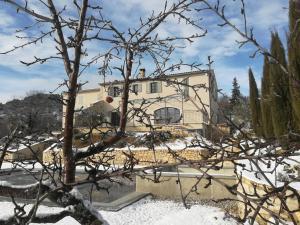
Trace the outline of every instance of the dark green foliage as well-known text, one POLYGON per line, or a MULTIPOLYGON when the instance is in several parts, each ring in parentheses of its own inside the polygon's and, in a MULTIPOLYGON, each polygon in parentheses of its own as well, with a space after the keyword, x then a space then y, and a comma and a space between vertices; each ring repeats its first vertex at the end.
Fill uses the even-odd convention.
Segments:
POLYGON ((233 121, 236 125, 240 127, 248 124, 250 120, 249 115, 250 115, 249 111, 249 103, 248 98, 242 95, 240 91, 240 87, 236 78, 235 76, 232 83, 233 88, 232 89, 231 97, 229 100, 227 110, 231 113, 227 117, 233 121))
POLYGON ((299 36, 300 28, 300 24, 296 25, 296 21, 300 19, 300 5, 294 1, 290 0, 289 5, 289 26, 290 28, 288 40, 288 45, 289 67, 290 77, 289 79, 291 99, 292 106, 293 120, 293 125, 294 123, 293 129, 300 131, 300 34, 299 36))
POLYGON ((252 122, 252 126, 255 132, 258 136, 262 136, 263 134, 262 126, 261 113, 260 103, 258 90, 255 79, 252 71, 250 67, 249 72, 249 80, 250 94, 249 92, 250 100, 250 105, 252 122))
POLYGON ((229 97, 224 95, 225 96, 220 96, 218 99, 218 119, 219 123, 225 123, 227 122, 227 118, 230 118, 232 114, 231 106, 230 103, 230 99, 229 97))
POLYGON ((4 126, 7 130, 4 134, 0 132, 0 135, 6 135, 9 130, 13 130, 17 126, 21 126, 25 129, 24 132, 30 134, 34 132, 47 132, 61 129, 62 107, 61 103, 59 101, 60 96, 57 95, 32 92, 22 100, 15 99, 6 103, 2 105, 2 109, 0 110, 1 118, 0 129, 4 126))
POLYGON ((240 103, 241 94, 240 91, 240 87, 237 81, 236 77, 234 77, 232 85, 233 85, 231 97, 230 102, 232 108, 233 108, 240 103))
POLYGON ((262 121, 263 135, 266 139, 270 139, 274 137, 273 126, 272 122, 271 105, 270 86, 270 69, 269 60, 267 56, 264 57, 263 75, 261 83, 261 105, 262 121))
POLYGON ((227 123, 230 118, 235 124, 239 126, 244 124, 245 125, 249 124, 250 120, 249 96, 243 96, 241 93, 241 96, 239 100, 240 101, 233 109, 230 103, 230 98, 226 96, 223 96, 218 99, 218 107, 219 105, 218 115, 219 123, 227 123))
POLYGON ((277 59, 277 61, 271 60, 270 63, 270 81, 271 87, 270 91, 272 104, 271 105, 271 109, 273 125, 274 133, 276 138, 281 139, 288 134, 291 126, 291 111, 289 89, 289 78, 287 73, 282 70, 281 66, 287 67, 287 64, 285 56, 285 51, 277 32, 273 33, 272 32, 271 51, 271 55, 277 59))

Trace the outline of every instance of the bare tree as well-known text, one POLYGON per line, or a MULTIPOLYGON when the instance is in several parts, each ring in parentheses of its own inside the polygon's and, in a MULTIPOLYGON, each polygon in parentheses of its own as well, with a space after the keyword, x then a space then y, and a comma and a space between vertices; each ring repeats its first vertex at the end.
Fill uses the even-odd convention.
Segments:
MULTIPOLYGON (((137 28, 129 29, 127 35, 114 26, 111 21, 103 19, 101 12, 101 7, 93 5, 87 0, 80 1, 81 3, 74 1, 73 5, 77 11, 77 18, 68 17, 64 14, 67 10, 66 6, 60 10, 58 8, 52 0, 44 1, 40 1, 40 5, 49 12, 47 16, 31 9, 30 2, 19 3, 15 1, 3 0, 2 2, 9 4, 17 8, 17 12, 24 13, 35 19, 35 23, 31 26, 26 27, 21 31, 26 31, 38 26, 41 23, 50 25, 49 31, 40 31, 39 37, 18 37, 22 39, 28 39, 27 43, 14 47, 10 50, 0 54, 8 54, 13 51, 41 42, 45 39, 53 37, 57 54, 42 58, 35 56, 33 61, 21 62, 28 66, 38 63, 44 63, 50 60, 62 60, 66 75, 66 79, 64 83, 59 86, 67 86, 67 98, 62 100, 66 107, 66 112, 64 126, 63 156, 64 174, 63 185, 57 189, 51 191, 57 192, 63 190, 66 196, 70 196, 66 190, 83 182, 75 181, 76 164, 87 157, 103 151, 124 138, 127 120, 129 99, 130 84, 134 82, 133 73, 134 62, 142 59, 146 54, 151 56, 156 68, 153 73, 154 77, 148 79, 164 79, 165 73, 185 65, 194 68, 198 68, 199 64, 185 64, 180 61, 176 64, 170 66, 166 66, 171 54, 175 51, 175 44, 177 40, 186 40, 190 42, 194 39, 204 36, 207 33, 198 24, 189 17, 188 12, 194 3, 193 1, 185 0, 181 0, 174 4, 165 3, 164 9, 156 14, 154 13, 148 18, 141 18, 140 23, 137 28), (114 68, 121 73, 124 80, 124 87, 122 91, 122 97, 120 121, 120 126, 115 134, 97 144, 90 146, 87 151, 83 152, 73 153, 73 135, 76 95, 78 91, 83 84, 78 83, 78 78, 84 71, 88 67, 104 57, 104 64, 100 69, 104 75, 112 69, 108 63, 110 58, 115 56, 124 59, 122 65, 114 68), (156 29, 172 15, 179 19, 179 23, 184 23, 201 29, 201 33, 190 35, 186 37, 175 37, 159 38, 156 34, 156 29), (83 62, 82 56, 86 54, 84 47, 85 42, 94 40, 99 41, 100 45, 105 42, 111 45, 107 53, 97 55, 88 62, 83 62), (103 30, 111 32, 110 38, 104 38, 100 35, 103 30), (99 13, 97 18, 94 15, 95 11, 99 13)), ((35 214, 31 214, 26 217, 22 215, 22 223, 24 223, 35 214)), ((95 180, 86 182, 95 182, 108 176, 95 176, 95 180)), ((36 207, 44 197, 38 194, 36 207)), ((42 176, 38 186, 39 190, 42 185, 42 176)), ((72 197, 70 202, 75 201, 72 197)), ((49 192, 45 193, 48 197, 49 192)), ((88 163, 85 166, 89 167, 88 163)))
MULTIPOLYGON (((25 224, 31 221, 37 221, 36 210, 38 206, 46 197, 50 198, 64 206, 71 205, 75 206, 75 212, 66 211, 48 220, 52 222, 66 215, 72 215, 83 224, 89 224, 93 221, 101 220, 100 216, 89 209, 82 199, 77 199, 71 189, 81 184, 92 183, 100 190, 99 181, 106 179, 113 182, 116 177, 130 177, 134 174, 160 183, 162 177, 161 168, 173 167, 186 166, 198 169, 202 174, 187 193, 182 190, 182 200, 188 207, 188 196, 193 193, 198 193, 197 186, 202 181, 207 181, 206 189, 210 186, 213 181, 223 186, 231 193, 240 198, 231 200, 244 204, 244 213, 242 217, 235 215, 236 219, 244 223, 250 217, 250 224, 254 224, 257 218, 275 224, 279 222, 286 223, 285 217, 297 224, 295 213, 300 211, 299 205, 296 209, 289 209, 288 202, 289 198, 299 199, 299 193, 290 185, 294 182, 299 181, 298 177, 292 176, 285 180, 278 181, 276 177, 276 170, 285 166, 289 166, 290 161, 298 161, 294 157, 299 155, 299 143, 289 143, 288 151, 278 151, 279 145, 276 141, 263 141, 250 133, 241 126, 236 124, 224 113, 225 120, 240 133, 237 137, 219 132, 218 140, 213 143, 209 142, 200 136, 195 137, 192 143, 186 145, 182 150, 186 149, 192 146, 206 149, 208 153, 199 160, 193 160, 185 158, 165 144, 167 135, 158 132, 151 119, 153 115, 147 113, 147 107, 160 99, 149 100, 143 99, 137 107, 130 101, 129 96, 131 89, 130 84, 137 82, 137 71, 141 67, 143 59, 149 56, 155 66, 152 72, 143 79, 162 81, 180 91, 184 85, 189 87, 202 104, 204 112, 206 107, 197 91, 203 88, 209 91, 209 87, 202 85, 189 85, 183 82, 168 78, 167 73, 183 66, 188 66, 195 70, 200 68, 198 63, 185 63, 180 60, 176 63, 170 64, 169 62, 181 41, 193 42, 193 40, 204 36, 208 32, 197 23, 190 15, 190 10, 194 10, 199 13, 203 11, 208 11, 219 17, 223 22, 221 26, 230 26, 246 40, 240 43, 240 47, 251 42, 257 49, 252 56, 261 53, 278 62, 267 50, 258 43, 254 36, 252 28, 248 28, 245 4, 243 0, 237 1, 241 6, 241 14, 245 27, 239 28, 226 17, 225 8, 218 0, 216 4, 204 0, 194 1, 182 0, 172 4, 166 2, 162 11, 153 14, 148 18, 141 18, 137 27, 129 29, 125 32, 110 21, 102 17, 100 7, 90 5, 89 0, 82 0, 80 6, 76 0, 73 3, 78 12, 78 18, 69 18, 64 15, 65 7, 60 12, 51 0, 39 2, 49 11, 49 16, 38 13, 30 9, 30 3, 19 4, 14 1, 2 0, 35 18, 37 23, 51 23, 51 30, 43 33, 37 38, 31 39, 25 44, 15 47, 4 54, 35 43, 56 33, 55 42, 58 55, 45 58, 36 57, 33 62, 22 62, 28 65, 44 62, 54 59, 62 60, 65 66, 66 80, 62 85, 67 85, 67 99, 63 99, 66 109, 66 115, 63 145, 63 157, 56 155, 53 165, 46 165, 37 157, 32 166, 37 162, 42 165, 42 171, 40 177, 36 177, 37 183, 33 188, 36 201, 29 214, 25 212, 24 208, 15 202, 17 210, 15 217, 10 220, 8 224, 18 223, 25 224), (117 129, 102 118, 92 121, 87 133, 82 134, 82 138, 90 141, 86 151, 73 152, 73 125, 75 109, 76 95, 82 84, 78 84, 78 78, 84 71, 88 67, 101 59, 103 63, 98 71, 105 77, 114 71, 118 71, 122 77, 123 87, 120 91, 122 95, 120 109, 120 124, 117 129), (126 159, 122 167, 115 168, 111 161, 114 157, 111 153, 116 146, 129 135, 126 132, 127 120, 135 118, 151 130, 146 136, 147 146, 153 153, 155 160, 146 162, 147 166, 140 168, 134 167, 140 161, 131 152, 125 153, 126 159), (156 31, 170 16, 174 16, 178 21, 194 27, 200 33, 190 34, 184 37, 171 37, 161 38, 156 31), (100 45, 104 43, 109 46, 107 52, 97 55, 88 62, 83 62, 82 55, 86 53, 84 49, 84 43, 93 40, 100 45), (228 185, 210 172, 223 169, 225 163, 232 163, 235 167, 234 171, 238 182, 233 185, 228 185), (156 157, 156 143, 164 144, 176 162, 172 163, 160 162, 156 157), (252 173, 265 182, 262 187, 255 183, 251 184, 252 191, 248 191, 243 181, 245 170, 252 173), (85 167, 87 178, 80 180, 75 180, 76 166, 85 167), (92 136, 95 129, 101 131, 100 141, 95 143, 92 136), (279 201, 280 211, 270 207, 275 198, 279 201), (120 66, 111 63, 112 58, 117 58, 121 61, 120 66), (109 131, 105 132, 100 129, 104 124, 109 127, 109 131), (51 187, 43 182, 46 177, 55 188, 51 187), (146 176, 148 170, 153 170, 153 177, 146 176), (64 30, 68 28, 73 32, 72 37, 64 30), (263 211, 276 220, 273 223, 263 211), (91 12, 97 11, 100 16, 96 17, 91 12), (96 158, 96 153, 104 153, 101 157, 96 158), (270 178, 270 174, 275 175, 275 181, 270 178), (110 34, 103 37, 101 31, 110 34), (278 186, 276 182, 282 182, 278 186)), ((16 163, 30 172, 32 171, 25 167, 23 162, 16 163)), ((177 185, 182 185, 179 171, 177 185)), ((211 67, 212 62, 209 56, 208 66, 211 67)), ((283 71, 287 72, 287 68, 282 67, 283 71)), ((30 143, 26 143, 30 149, 30 143)))

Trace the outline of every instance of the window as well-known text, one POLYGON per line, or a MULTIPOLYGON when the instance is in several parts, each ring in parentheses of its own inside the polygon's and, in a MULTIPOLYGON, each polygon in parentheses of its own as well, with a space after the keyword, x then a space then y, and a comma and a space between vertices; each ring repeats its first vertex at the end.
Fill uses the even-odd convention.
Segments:
POLYGON ((114 126, 119 126, 120 122, 120 117, 119 112, 114 111, 116 112, 111 112, 111 125, 114 126))
POLYGON ((155 111, 154 110, 154 114, 155 124, 163 124, 178 123, 180 120, 181 119, 180 110, 176 108, 170 107, 166 107, 164 108, 159 109, 155 111))
POLYGON ((139 85, 137 84, 133 84, 132 89, 132 90, 134 93, 138 93, 139 91, 139 85))
POLYGON ((113 87, 113 97, 115 97, 119 96, 119 88, 117 87, 113 87))
POLYGON ((147 94, 156 93, 161 93, 162 91, 162 86, 161 81, 157 81, 153 82, 148 82, 146 85, 146 92, 147 94))
POLYGON ((120 96, 121 91, 122 91, 120 86, 110 86, 108 89, 108 95, 113 97, 117 97, 120 96))
POLYGON ((156 82, 151 82, 150 85, 150 93, 157 93, 158 91, 158 83, 156 82))

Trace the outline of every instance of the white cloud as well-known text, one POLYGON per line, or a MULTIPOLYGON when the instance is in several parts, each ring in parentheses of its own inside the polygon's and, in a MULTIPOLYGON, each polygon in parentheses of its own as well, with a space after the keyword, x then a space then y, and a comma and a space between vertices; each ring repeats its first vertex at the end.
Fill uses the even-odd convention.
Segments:
MULTIPOLYGON (((157 13, 162 10, 163 10, 164 4, 165 1, 159 0, 150 0, 146 1, 136 0, 115 0, 113 1, 109 1, 109 3, 104 3, 105 6, 111 8, 112 10, 112 14, 110 15, 115 22, 120 21, 124 23, 131 24, 131 25, 135 23, 139 17, 145 18, 145 16, 150 16, 153 11, 157 13)), ((173 1, 174 2, 173 0, 172 0, 167 2, 170 7, 173 1)))
MULTIPOLYGON (((236 77, 240 86, 241 90, 241 91, 244 95, 248 95, 249 85, 248 75, 248 71, 250 66, 245 66, 239 67, 239 65, 233 66, 230 67, 225 64, 219 63, 221 64, 217 64, 214 66, 216 77, 218 84, 218 88, 223 90, 223 92, 228 94, 231 91, 233 78, 236 77)), ((260 88, 260 84, 261 82, 259 74, 261 74, 256 69, 252 68, 253 73, 254 73, 258 88, 260 88)))
POLYGON ((48 77, 49 78, 37 78, 25 79, 11 78, 7 77, 6 79, 2 79, 1 83, 0 96, 0 102, 5 102, 13 99, 14 98, 21 98, 25 96, 28 91, 35 90, 43 91, 48 92, 53 91, 62 81, 61 79, 48 77))
MULTIPOLYGON (((53 41, 48 38, 43 40, 43 43, 32 44, 32 45, 21 48, 8 54, 0 54, 0 65, 7 66, 19 71, 24 71, 25 66, 19 62, 22 61, 29 62, 34 60, 34 56, 42 58, 52 56, 56 56, 56 51, 55 46, 53 41)), ((27 42, 26 40, 17 38, 12 34, 0 34, 0 52, 4 52, 10 50, 15 46, 19 46, 27 42)), ((17 33, 21 36, 26 36, 26 33, 17 33)))
POLYGON ((249 21, 252 26, 258 29, 259 29, 267 31, 271 28, 280 28, 286 25, 286 24, 288 20, 288 11, 287 9, 288 5, 288 1, 284 0, 268 1, 270 0, 260 0, 259 4, 250 1, 249 4, 251 11, 249 11, 249 21))
POLYGON ((10 15, 3 10, 0 9, 0 26, 2 29, 5 28, 12 26, 15 22, 15 19, 10 15))
MULTIPOLYGON (((196 41, 192 44, 182 42, 178 42, 187 48, 178 49, 172 60, 184 59, 188 63, 195 61, 206 63, 206 59, 209 54, 216 61, 215 68, 220 88, 230 89, 231 83, 234 76, 237 76, 242 89, 248 90, 248 77, 247 73, 248 69, 247 61, 242 63, 247 65, 234 65, 225 64, 224 59, 236 56, 238 53, 250 55, 253 49, 249 45, 239 49, 235 41, 241 38, 235 31, 227 27, 221 28, 216 25, 216 15, 211 14, 203 16, 203 25, 209 29, 207 36, 196 41)), ((43 89, 48 90, 52 88, 61 81, 62 74, 55 74, 54 70, 59 71, 64 74, 64 69, 62 63, 51 63, 53 70, 45 70, 43 66, 35 66, 30 69, 19 63, 19 59, 27 61, 33 59, 33 56, 44 57, 56 54, 55 43, 51 40, 44 40, 44 43, 17 51, 8 55, 0 55, 0 65, 16 70, 20 74, 24 74, 28 75, 31 71, 44 77, 48 77, 51 79, 35 78, 33 77, 27 81, 15 78, 12 79, 7 76, 4 81, 8 88, 0 91, 1 97, 0 102, 10 98, 14 95, 22 95, 31 89, 43 89)), ((247 11, 249 24, 255 28, 255 33, 260 41, 267 45, 265 40, 269 38, 268 31, 272 28, 276 28, 281 29, 287 25, 287 10, 283 8, 287 6, 287 0, 266 0, 254 1, 248 0, 246 3, 248 7, 247 11)), ((158 0, 147 1, 133 0, 116 0, 107 2, 103 1, 104 7, 108 7, 109 16, 126 32, 128 27, 131 27, 137 24, 139 16, 149 16, 154 9, 155 13, 164 8, 164 1, 158 0)), ((160 37, 190 35, 194 33, 202 33, 193 27, 177 23, 177 19, 171 17, 167 23, 163 23, 157 30, 160 37)), ((23 43, 23 40, 16 39, 11 33, 0 34, 0 52, 8 49, 12 46, 23 43)), ((227 15, 237 26, 242 27, 242 21, 240 15, 240 11, 237 5, 237 1, 229 1, 225 0, 223 1, 236 7, 228 7, 227 15)), ((0 20, 0 26, 5 28, 6 32, 11 31, 16 24, 17 19, 8 14, 1 8, 0 13, 2 20, 0 20)), ((83 81, 88 80, 90 81, 85 88, 92 88, 101 81, 94 68, 94 72, 88 72, 84 77, 80 78, 83 81)), ((87 44, 89 51, 88 59, 99 52, 103 53, 105 48, 103 42, 95 46, 92 42, 87 44)), ((41 6, 38 0, 29 1, 33 6, 34 10, 48 15, 45 8, 41 6)), ((61 8, 70 1, 64 0, 56 2, 61 8)), ((112 79, 118 78, 117 74, 112 79)))

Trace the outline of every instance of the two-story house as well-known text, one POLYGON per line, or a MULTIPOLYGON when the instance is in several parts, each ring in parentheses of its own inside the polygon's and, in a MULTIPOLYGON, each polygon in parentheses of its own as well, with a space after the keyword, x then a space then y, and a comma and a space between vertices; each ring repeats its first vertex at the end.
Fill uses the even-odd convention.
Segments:
MULTIPOLYGON (((204 131, 206 126, 217 121, 217 85, 214 72, 206 70, 172 74, 166 76, 162 78, 153 79, 145 76, 145 70, 141 68, 139 77, 132 82, 130 86, 129 103, 128 107, 129 111, 128 115, 127 130, 147 131, 146 124, 150 123, 156 126, 161 126, 165 127, 172 126, 178 126, 190 130, 204 131), (140 109, 141 107, 147 116, 141 114, 140 109), (182 83, 186 84, 189 86, 182 85, 182 83)), ((123 84, 123 80, 112 81, 114 82, 99 83, 100 88, 79 91, 76 100, 76 109, 92 109, 98 113, 103 115, 105 119, 114 126, 118 126, 120 118, 119 113, 123 84)), ((75 121, 79 118, 78 116, 75 121)))

